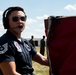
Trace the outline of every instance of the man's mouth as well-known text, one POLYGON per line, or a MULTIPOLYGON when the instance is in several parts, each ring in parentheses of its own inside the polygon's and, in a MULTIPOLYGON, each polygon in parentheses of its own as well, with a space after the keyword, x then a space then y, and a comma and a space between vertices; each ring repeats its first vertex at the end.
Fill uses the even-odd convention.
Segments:
POLYGON ((18 28, 23 28, 23 25, 21 24, 19 24, 18 28))
POLYGON ((19 27, 18 25, 18 28, 22 28, 23 26, 24 25, 20 25, 19 27))

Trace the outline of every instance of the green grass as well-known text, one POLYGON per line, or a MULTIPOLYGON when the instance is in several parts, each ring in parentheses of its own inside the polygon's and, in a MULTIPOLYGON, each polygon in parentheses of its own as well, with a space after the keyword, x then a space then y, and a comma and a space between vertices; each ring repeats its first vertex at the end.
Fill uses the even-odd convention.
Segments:
MULTIPOLYGON (((32 61, 33 62, 34 74, 37 75, 49 75, 49 67, 47 66, 42 65, 36 62, 32 61)), ((40 51, 39 47, 36 47, 36 50, 39 51, 40 51)), ((46 51, 45 52, 45 56, 47 56, 46 51)))

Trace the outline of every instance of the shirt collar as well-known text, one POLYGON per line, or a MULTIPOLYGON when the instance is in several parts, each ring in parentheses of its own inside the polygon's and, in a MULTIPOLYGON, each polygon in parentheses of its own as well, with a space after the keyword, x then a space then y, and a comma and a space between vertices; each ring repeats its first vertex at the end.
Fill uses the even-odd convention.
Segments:
POLYGON ((10 38, 10 40, 14 40, 20 43, 21 43, 21 41, 17 39, 17 38, 13 33, 8 30, 7 29, 6 35, 7 33, 8 38, 10 38))

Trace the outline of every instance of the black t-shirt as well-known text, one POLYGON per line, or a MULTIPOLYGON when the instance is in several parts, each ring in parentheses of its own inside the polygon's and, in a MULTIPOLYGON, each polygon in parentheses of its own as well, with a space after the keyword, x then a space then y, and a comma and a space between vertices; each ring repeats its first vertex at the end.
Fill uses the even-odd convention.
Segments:
POLYGON ((22 74, 23 75, 27 75, 28 72, 30 74, 28 75, 32 75, 33 71, 32 64, 32 57, 38 52, 33 48, 35 47, 31 47, 33 46, 25 39, 21 38, 21 41, 18 40, 11 32, 7 31, 0 39, 0 62, 7 61, 14 61, 16 64, 16 71, 22 74))
POLYGON ((33 45, 31 46, 35 47, 35 41, 32 39, 29 40, 29 42, 33 45))

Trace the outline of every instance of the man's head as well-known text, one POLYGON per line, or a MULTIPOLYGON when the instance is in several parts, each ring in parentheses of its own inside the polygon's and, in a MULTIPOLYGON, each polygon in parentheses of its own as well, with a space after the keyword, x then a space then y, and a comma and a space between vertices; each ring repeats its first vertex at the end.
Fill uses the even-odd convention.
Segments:
POLYGON ((34 39, 34 36, 32 34, 31 39, 34 39))
POLYGON ((43 39, 45 39, 45 36, 43 36, 43 39))
POLYGON ((10 21, 10 17, 11 15, 11 19, 13 22, 17 22, 19 20, 19 17, 15 15, 17 15, 18 14, 14 11, 21 11, 23 13, 21 14, 25 14, 21 16, 20 19, 23 21, 27 20, 26 19, 26 15, 23 9, 23 8, 17 6, 15 7, 10 7, 5 10, 3 14, 3 24, 5 29, 9 29, 10 27, 10 23, 11 25, 10 21), (14 12, 14 13, 13 14, 13 12, 14 12))

